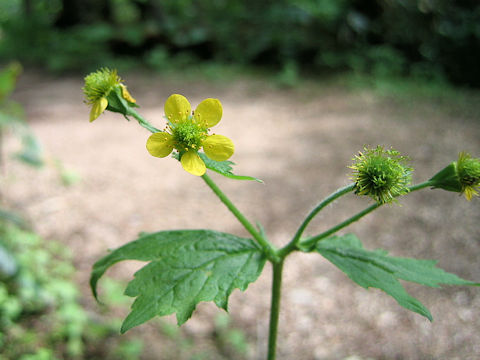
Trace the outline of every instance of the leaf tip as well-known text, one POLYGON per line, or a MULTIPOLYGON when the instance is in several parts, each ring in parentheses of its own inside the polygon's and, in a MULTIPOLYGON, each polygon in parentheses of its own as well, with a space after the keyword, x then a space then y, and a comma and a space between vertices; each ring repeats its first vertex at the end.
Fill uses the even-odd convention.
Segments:
POLYGON ((125 324, 125 320, 122 324, 120 331, 120 334, 125 334, 130 328, 131 327, 127 327, 125 324))

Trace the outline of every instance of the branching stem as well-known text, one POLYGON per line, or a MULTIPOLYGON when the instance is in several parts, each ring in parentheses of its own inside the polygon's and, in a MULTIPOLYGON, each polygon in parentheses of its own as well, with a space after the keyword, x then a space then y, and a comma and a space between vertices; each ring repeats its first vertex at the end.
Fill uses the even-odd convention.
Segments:
POLYGON ((278 255, 283 258, 293 251, 296 250, 299 243, 302 235, 304 231, 310 222, 322 209, 335 200, 340 197, 350 192, 354 189, 355 184, 351 184, 339 189, 327 197, 314 208, 308 215, 298 229, 292 240, 283 248, 279 250, 278 255))
MULTIPOLYGON (((297 245, 303 250, 309 250, 313 249, 316 244, 320 241, 335 233, 341 229, 346 227, 354 222, 358 221, 359 219, 373 211, 379 207, 384 204, 375 203, 349 218, 324 232, 318 235, 309 238, 301 242, 297 245)), ((422 189, 426 187, 432 186, 432 181, 426 181, 419 184, 409 187, 409 192, 411 192, 422 189)))

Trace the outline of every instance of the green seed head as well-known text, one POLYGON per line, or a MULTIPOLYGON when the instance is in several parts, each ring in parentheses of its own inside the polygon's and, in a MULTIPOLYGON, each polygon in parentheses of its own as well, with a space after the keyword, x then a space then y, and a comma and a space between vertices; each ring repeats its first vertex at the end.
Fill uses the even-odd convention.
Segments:
POLYGON ((350 168, 354 170, 352 177, 355 182, 355 193, 358 195, 364 195, 369 196, 380 204, 392 202, 398 196, 408 193, 408 186, 411 181, 411 175, 413 168, 407 166, 408 158, 400 155, 398 151, 391 149, 386 151, 382 146, 378 146, 374 149, 365 148, 363 154, 361 151, 354 159, 354 163, 350 168))
POLYGON ((457 168, 458 178, 460 182, 462 189, 462 194, 463 192, 469 201, 472 197, 478 194, 477 190, 480 186, 480 159, 476 158, 472 158, 469 154, 465 152, 461 152, 458 159, 457 164, 457 168))
POLYGON ((103 68, 95 72, 91 73, 85 77, 85 85, 82 90, 83 90, 87 103, 92 104, 102 98, 106 97, 115 86, 120 85, 122 80, 117 74, 117 70, 111 70, 107 68, 103 68))
POLYGON ((474 186, 480 184, 480 159, 472 158, 469 154, 465 152, 460 152, 457 164, 457 168, 460 181, 464 186, 474 186))

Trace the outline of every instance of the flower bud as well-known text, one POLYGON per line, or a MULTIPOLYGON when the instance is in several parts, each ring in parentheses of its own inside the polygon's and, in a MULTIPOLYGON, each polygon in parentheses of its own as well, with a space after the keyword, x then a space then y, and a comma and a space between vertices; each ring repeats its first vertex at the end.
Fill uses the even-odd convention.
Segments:
POLYGON ((122 84, 122 80, 117 74, 116 70, 112 70, 104 68, 90 74, 85 77, 85 86, 82 88, 85 95, 87 104, 91 104, 92 108, 90 114, 90 122, 91 122, 98 118, 104 110, 120 113, 126 116, 129 115, 129 109, 132 107, 137 107, 135 99, 128 93, 126 86, 122 84))
POLYGON ((480 187, 480 158, 472 158, 467 152, 460 152, 457 162, 453 162, 433 176, 430 180, 433 187, 455 192, 463 193, 467 200, 471 200, 474 196, 478 196, 478 190, 480 187))
POLYGON ((411 174, 414 169, 407 165, 408 158, 400 155, 398 151, 391 149, 386 151, 382 146, 378 146, 374 149, 364 148, 364 152, 360 152, 354 159, 355 163, 349 167, 355 171, 352 177, 355 183, 354 192, 358 195, 364 195, 369 196, 374 199, 377 203, 382 204, 394 201, 396 197, 408 193, 408 186, 411 181, 411 174))

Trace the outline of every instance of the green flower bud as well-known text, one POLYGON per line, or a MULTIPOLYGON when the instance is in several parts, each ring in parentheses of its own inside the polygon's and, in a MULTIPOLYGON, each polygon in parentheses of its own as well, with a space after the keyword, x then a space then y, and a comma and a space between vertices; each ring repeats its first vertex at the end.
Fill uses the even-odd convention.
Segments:
POLYGON ((96 119, 106 110, 127 115, 130 107, 136 107, 136 101, 129 93, 125 85, 122 84, 122 80, 117 74, 117 70, 112 70, 105 68, 99 70, 90 74, 85 77, 85 85, 82 89, 86 98, 86 103, 92 105, 92 108, 90 114, 90 123, 96 119))
POLYGON ((466 199, 470 201, 473 197, 479 195, 478 190, 480 187, 480 158, 472 158, 467 152, 460 152, 457 162, 453 162, 433 176, 430 180, 432 184, 433 188, 440 188, 449 191, 462 193, 465 195, 466 199))
POLYGON ((400 155, 398 151, 391 149, 386 151, 382 146, 378 146, 374 149, 364 147, 364 153, 360 152, 354 159, 355 163, 349 167, 354 170, 352 178, 355 183, 354 192, 358 195, 364 195, 369 196, 381 204, 393 202, 397 196, 403 195, 409 192, 408 186, 411 181, 411 174, 414 169, 407 165, 408 158, 400 155))

